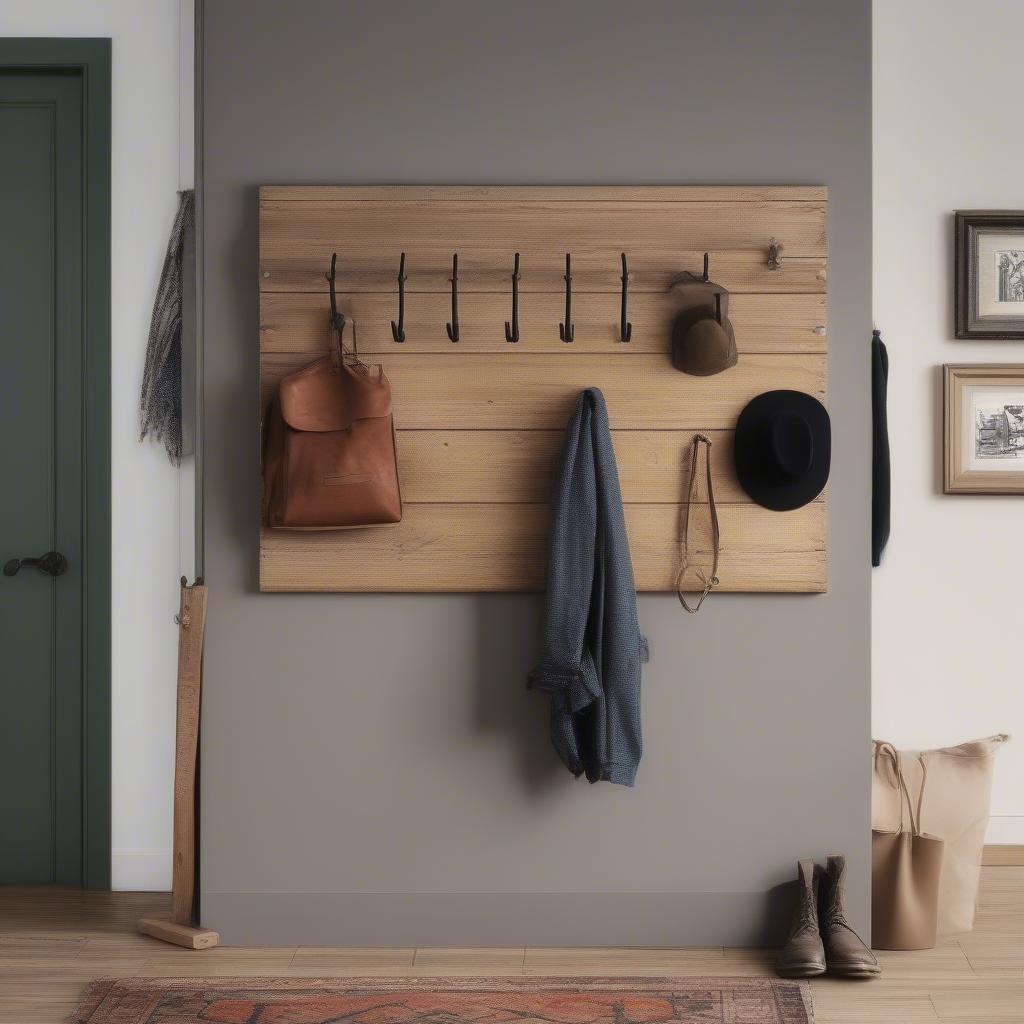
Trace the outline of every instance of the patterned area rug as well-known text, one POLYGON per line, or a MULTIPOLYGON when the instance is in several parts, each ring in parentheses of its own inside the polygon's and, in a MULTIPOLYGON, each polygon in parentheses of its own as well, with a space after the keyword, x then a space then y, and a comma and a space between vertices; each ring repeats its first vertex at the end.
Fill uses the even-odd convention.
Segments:
POLYGON ((286 979, 264 978, 204 979, 135 979, 105 979, 92 984, 71 1024, 668 1024, 813 1024, 809 985, 803 982, 768 979, 689 978, 546 978, 286 979))

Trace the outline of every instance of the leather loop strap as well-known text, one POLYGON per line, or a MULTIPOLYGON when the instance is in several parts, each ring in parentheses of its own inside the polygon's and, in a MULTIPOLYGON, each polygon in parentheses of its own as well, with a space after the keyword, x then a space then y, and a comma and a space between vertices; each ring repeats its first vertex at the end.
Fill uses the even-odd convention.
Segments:
POLYGON ((343 366, 347 364, 362 368, 365 366, 359 356, 358 350, 356 322, 354 318, 347 318, 340 313, 336 321, 332 317, 332 325, 337 335, 337 339, 339 358, 339 365, 343 366), (350 323, 352 330, 352 345, 351 350, 347 349, 344 343, 344 332, 346 323, 350 323))
POLYGON ((884 742, 878 744, 876 756, 888 758, 892 764, 896 781, 894 788, 900 789, 900 819, 898 832, 902 833, 904 829, 904 804, 909 816, 912 835, 918 838, 921 834, 921 810, 927 771, 923 757, 919 753, 918 758, 922 771, 922 779, 921 790, 918 798, 916 815, 902 768, 900 762, 899 753, 891 743, 884 742))
POLYGON ((712 589, 719 585, 718 571, 720 550, 720 532, 713 490, 711 467, 711 441, 707 436, 698 433, 693 437, 688 494, 681 511, 680 566, 676 579, 676 590, 681 605, 689 613, 693 614, 697 612, 712 589), (694 570, 703 585, 703 589, 693 607, 688 603, 683 590, 684 578, 689 566, 688 536, 691 505, 695 502, 699 452, 701 444, 705 446, 706 477, 713 546, 713 562, 710 577, 700 569, 694 570))

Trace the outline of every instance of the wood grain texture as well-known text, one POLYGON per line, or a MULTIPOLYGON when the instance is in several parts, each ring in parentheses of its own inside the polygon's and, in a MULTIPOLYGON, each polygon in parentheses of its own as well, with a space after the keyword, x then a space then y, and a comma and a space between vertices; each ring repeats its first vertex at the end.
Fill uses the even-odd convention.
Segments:
MULTIPOLYGON (((565 429, 579 392, 589 386, 603 390, 611 423, 616 429, 731 429, 746 402, 767 389, 784 388, 803 391, 825 400, 826 358, 820 355, 782 356, 749 356, 727 371, 711 377, 695 377, 675 371, 667 354, 639 354, 627 359, 612 355, 581 354, 570 357, 525 353, 425 355, 404 349, 386 360, 386 374, 392 386, 396 428, 403 429, 565 429)), ((262 401, 265 408, 280 377, 301 368, 319 353, 267 353, 262 360, 262 401)))
POLYGON ((182 926, 193 925, 196 873, 196 786, 203 647, 207 604, 207 588, 200 583, 193 586, 181 585, 176 710, 176 734, 174 778, 172 888, 171 923, 182 926))
MULTIPOLYGON (((377 251, 356 252, 346 246, 344 238, 302 241, 263 251, 259 268, 259 287, 262 292, 329 292, 324 275, 334 251, 339 253, 336 288, 340 295, 364 292, 389 294, 396 303, 400 252, 407 252, 407 296, 423 293, 447 294, 450 286, 452 252, 459 251, 459 295, 477 292, 509 293, 515 251, 521 251, 520 295, 535 293, 563 294, 566 250, 541 252, 513 242, 506 248, 486 250, 453 242, 414 249, 399 242, 377 251)), ((679 271, 701 272, 704 251, 710 254, 713 279, 732 293, 825 293, 827 285, 826 256, 785 255, 778 271, 769 270, 766 263, 767 240, 758 249, 650 248, 628 253, 631 294, 667 292, 679 271)), ((572 253, 573 294, 618 293, 621 285, 620 251, 613 242, 601 252, 574 247, 572 253)))
POLYGON ((398 528, 311 534, 263 531, 260 583, 264 589, 443 591, 540 589, 546 557, 546 503, 563 432, 580 389, 597 386, 604 393, 612 423, 639 589, 670 590, 674 584, 685 449, 695 430, 711 434, 717 497, 722 504, 724 588, 821 592, 826 587, 826 500, 784 517, 759 508, 741 491, 732 468, 732 431, 740 411, 753 396, 778 387, 826 397, 827 190, 819 186, 665 187, 414 187, 266 186, 260 190, 260 331, 261 401, 265 408, 280 378, 336 346, 327 324, 327 267, 336 250, 339 307, 358 322, 360 353, 383 364, 392 386, 406 517, 398 528), (675 371, 669 358, 671 321, 682 300, 670 287, 681 271, 700 272, 705 251, 710 254, 712 279, 728 288, 740 359, 737 366, 715 377, 696 378, 675 371), (620 251, 629 257, 631 343, 619 342, 620 251), (397 259, 406 252, 406 343, 395 344, 389 322, 397 316, 397 259), (566 251, 572 253, 574 344, 560 342, 566 251), (520 251, 520 343, 506 343, 503 324, 511 317, 511 269, 520 251), (451 317, 451 257, 458 252, 460 342, 451 344, 443 327, 451 317), (767 269, 769 239, 782 242, 782 269, 767 269))
MULTIPOLYGON (((444 293, 408 293, 405 325, 408 350, 420 353, 533 352, 568 355, 557 329, 565 310, 562 294, 521 294, 519 310, 521 341, 515 346, 505 341, 504 323, 511 318, 510 291, 497 292, 460 294, 460 340, 454 347, 444 329, 450 318, 450 297, 444 293)), ((731 297, 729 312, 740 354, 825 354, 827 345, 825 296, 820 294, 740 295, 731 297)), ((629 344, 619 342, 620 299, 617 294, 585 293, 574 302, 575 338, 571 354, 596 353, 627 356, 640 353, 664 353, 670 350, 672 320, 680 305, 679 294, 639 292, 629 302, 629 318, 634 328, 629 344)), ((262 353, 308 352, 335 349, 336 339, 328 324, 329 304, 327 293, 265 292, 261 293, 260 344, 262 353)), ((404 351, 393 340, 389 321, 397 315, 394 295, 363 292, 341 296, 340 309, 356 321, 359 353, 389 356, 404 351)), ((351 327, 346 332, 346 344, 351 344, 351 327)))
POLYGON ((517 202, 521 201, 593 203, 632 201, 665 202, 722 201, 741 202, 824 202, 828 195, 827 187, 819 185, 724 186, 716 185, 694 186, 555 186, 549 185, 527 186, 407 186, 265 185, 260 188, 260 201, 371 201, 375 202, 408 201, 517 202))
POLYGON ((984 846, 982 862, 984 866, 1015 867, 1024 867, 1024 845, 1004 844, 1000 845, 991 844, 984 846))
POLYGON ((151 917, 138 918, 137 927, 141 933, 180 947, 196 950, 211 949, 219 944, 219 933, 208 929, 203 929, 161 918, 151 917))
MULTIPOLYGON (((541 504, 550 498, 553 476, 563 439, 563 431, 402 431, 397 436, 404 499, 411 503, 454 503, 541 504)), ((689 468, 688 450, 694 431, 612 431, 623 502, 637 504, 679 503, 688 486, 689 468)), ((733 431, 709 431, 712 441, 712 464, 717 503, 752 503, 733 473, 733 431)), ((697 475, 697 501, 706 501, 706 485, 703 473, 697 475)))
MULTIPOLYGON (((326 947, 221 947, 203 951, 185 951, 132 932, 137 916, 166 914, 167 894, 8 888, 0 890, 0 1023, 60 1024, 68 1019, 87 984, 95 978, 112 976, 253 977, 264 976, 321 977, 449 975, 570 976, 772 976, 775 951, 716 947, 704 949, 638 948, 528 948, 511 950, 326 947)), ((848 982, 828 976, 811 980, 816 1024, 1010 1024, 1020 1024, 1024 1002, 1024 867, 983 867, 978 915, 973 933, 941 938, 935 950, 878 953, 883 975, 869 983, 848 982)))
POLYGON ((682 270, 700 271, 704 251, 711 253, 713 277, 732 291, 825 291, 826 199, 822 188, 559 188, 301 188, 261 188, 259 285, 262 291, 326 291, 324 276, 332 251, 338 250, 338 291, 394 291, 400 252, 407 252, 407 292, 448 291, 452 252, 460 253, 460 291, 505 291, 516 250, 522 253, 520 291, 562 291, 565 252, 573 255, 573 290, 619 291, 619 251, 629 257, 632 291, 665 292, 672 277, 682 270), (782 268, 774 271, 767 268, 767 246, 773 237, 782 244, 782 268))
POLYGON ((497 200, 404 200, 391 198, 377 201, 313 200, 300 203, 261 201, 261 265, 265 270, 287 255, 327 245, 345 249, 345 265, 378 265, 382 250, 405 251, 425 264, 449 265, 452 251, 466 254, 466 274, 493 266, 497 255, 519 251, 530 254, 523 269, 525 286, 527 267, 563 259, 566 252, 595 260, 603 254, 694 251, 751 250, 765 254, 770 237, 781 240, 788 256, 826 256, 824 202, 795 202, 711 200, 677 202, 612 200, 600 203, 599 214, 592 204, 576 201, 497 200))
MULTIPOLYGON (((267 591, 320 591, 336 589, 340 578, 348 591, 468 592, 544 590, 546 578, 548 512, 545 505, 406 504, 403 522, 394 526, 345 531, 341 533, 264 530, 261 541, 260 588, 267 591)), ((753 505, 728 505, 719 507, 722 541, 720 571, 721 591, 767 591, 818 592, 824 588, 826 553, 826 510, 820 501, 791 513, 772 513, 753 505)), ((627 505, 625 511, 636 584, 638 591, 673 591, 679 563, 678 534, 679 508, 675 505, 627 505)), ((710 569, 711 549, 709 523, 705 507, 695 510, 691 522, 691 566, 710 569)), ((696 587, 696 574, 688 580, 696 587)))

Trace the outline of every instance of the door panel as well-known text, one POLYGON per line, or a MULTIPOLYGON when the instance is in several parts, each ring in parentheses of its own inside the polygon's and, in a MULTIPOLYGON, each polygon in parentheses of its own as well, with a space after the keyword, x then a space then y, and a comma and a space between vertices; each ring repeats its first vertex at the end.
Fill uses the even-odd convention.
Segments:
POLYGON ((0 883, 81 883, 82 689, 82 310, 82 80, 80 74, 5 70, 0 72, 0 436, 0 478, 4 483, 0 514, 0 561, 60 550, 70 562, 66 575, 55 578, 24 566, 14 577, 0 576, 0 840, 0 883))

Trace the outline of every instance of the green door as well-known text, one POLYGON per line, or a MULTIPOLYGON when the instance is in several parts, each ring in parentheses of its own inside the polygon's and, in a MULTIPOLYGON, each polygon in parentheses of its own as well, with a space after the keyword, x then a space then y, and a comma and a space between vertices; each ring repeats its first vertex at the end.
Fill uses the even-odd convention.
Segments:
POLYGON ((83 883, 83 467, 84 463, 83 422, 83 75, 69 71, 0 68, 0 478, 3 482, 0 523, 0 721, 0 883, 83 883), (40 566, 18 562, 55 552, 67 559, 65 572, 55 554, 40 566))

